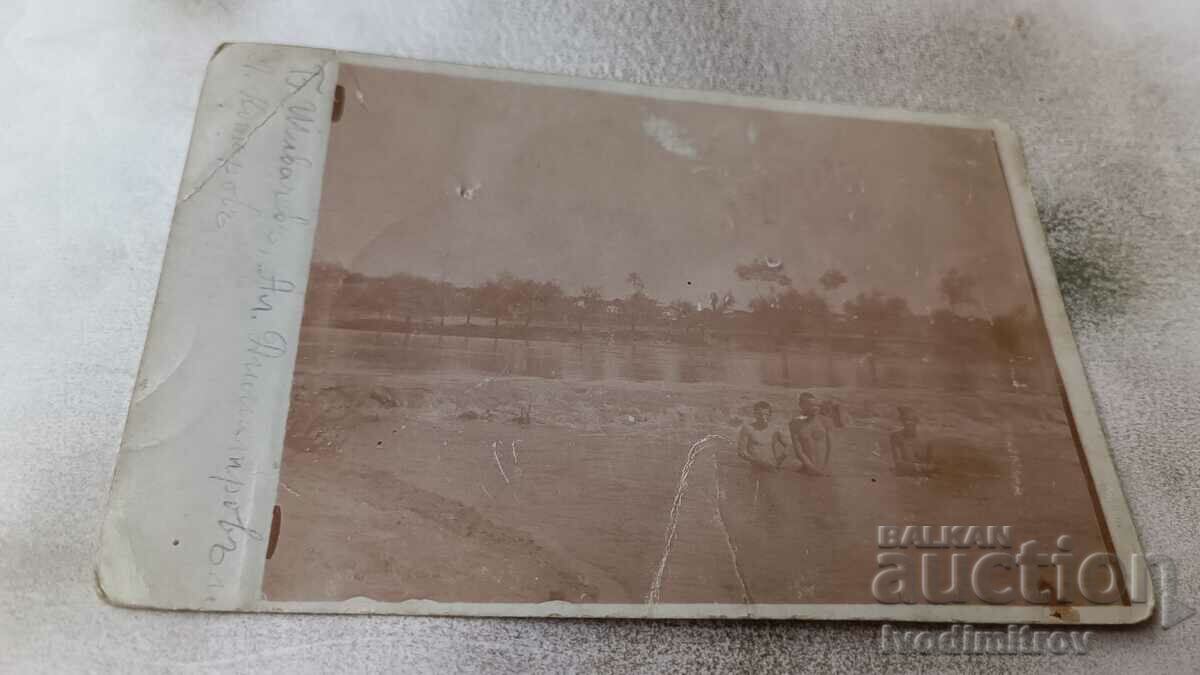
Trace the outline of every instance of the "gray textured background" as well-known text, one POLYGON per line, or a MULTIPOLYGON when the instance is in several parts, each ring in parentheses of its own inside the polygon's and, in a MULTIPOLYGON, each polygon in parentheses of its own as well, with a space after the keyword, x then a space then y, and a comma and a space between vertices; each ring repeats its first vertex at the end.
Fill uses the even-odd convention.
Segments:
POLYGON ((221 40, 290 43, 790 98, 993 116, 1010 121, 1024 139, 1032 180, 1116 463, 1147 550, 1176 558, 1182 574, 1181 595, 1200 600, 1199 459, 1192 444, 1200 432, 1200 240, 1196 229, 1200 206, 1200 3, 950 1, 830 2, 471 2, 348 2, 318 10, 315 3, 232 0, 103 3, 32 0, 0 3, 0 521, 0 669, 313 671, 334 668, 585 670, 716 668, 845 668, 1031 670, 1054 666, 1098 672, 1198 668, 1200 617, 1167 631, 1155 625, 1099 632, 1088 657, 899 658, 877 652, 878 626, 783 623, 682 623, 203 615, 117 610, 100 602, 91 585, 101 514, 143 340, 206 60, 221 40))

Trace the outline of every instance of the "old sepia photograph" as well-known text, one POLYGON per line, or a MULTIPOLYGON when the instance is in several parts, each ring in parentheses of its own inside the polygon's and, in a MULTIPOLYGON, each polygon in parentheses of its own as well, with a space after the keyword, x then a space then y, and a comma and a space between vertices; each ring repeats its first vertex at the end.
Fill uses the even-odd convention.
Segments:
MULTIPOLYGON (((1035 291, 994 136, 990 130, 813 114, 342 63, 281 462, 274 533, 261 588, 267 601, 420 600, 450 603, 713 604, 774 605, 879 603, 881 528, 913 525, 1003 527, 1005 546, 1037 539, 1047 552, 1112 553, 1112 548, 1035 291)), ((1037 579, 1069 605, 1090 602, 1055 585, 1056 569, 1046 564, 1037 579)))

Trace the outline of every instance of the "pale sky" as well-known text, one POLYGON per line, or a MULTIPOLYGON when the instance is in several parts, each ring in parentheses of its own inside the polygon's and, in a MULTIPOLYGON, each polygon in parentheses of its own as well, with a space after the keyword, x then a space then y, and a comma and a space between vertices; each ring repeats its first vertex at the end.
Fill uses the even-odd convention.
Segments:
POLYGON ((765 256, 781 260, 799 288, 812 287, 822 272, 836 266, 850 278, 836 300, 873 287, 905 297, 916 312, 943 305, 936 286, 943 272, 954 265, 977 276, 982 312, 998 312, 1033 300, 1005 185, 990 132, 790 114, 341 65, 340 81, 347 89, 344 117, 332 129, 315 258, 373 275, 407 272, 461 284, 480 282, 501 272, 559 281, 570 294, 584 285, 599 285, 609 297, 627 293, 626 274, 637 271, 657 298, 701 300, 711 291, 733 290, 743 308, 756 289, 734 276, 734 265, 765 256))

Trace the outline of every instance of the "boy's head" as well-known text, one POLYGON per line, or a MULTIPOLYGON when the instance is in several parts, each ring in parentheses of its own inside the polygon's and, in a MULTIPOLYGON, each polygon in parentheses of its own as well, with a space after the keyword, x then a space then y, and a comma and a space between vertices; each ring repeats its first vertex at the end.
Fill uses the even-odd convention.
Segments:
POLYGON ((771 417, 772 411, 771 405, 765 401, 758 401, 753 406, 753 414, 756 420, 760 422, 765 422, 771 417))
POLYGON ((914 431, 916 430, 919 419, 914 410, 908 406, 898 406, 898 412, 901 423, 905 430, 914 431))
POLYGON ((801 414, 808 416, 814 416, 818 411, 818 400, 811 392, 802 392, 798 398, 798 406, 801 414))

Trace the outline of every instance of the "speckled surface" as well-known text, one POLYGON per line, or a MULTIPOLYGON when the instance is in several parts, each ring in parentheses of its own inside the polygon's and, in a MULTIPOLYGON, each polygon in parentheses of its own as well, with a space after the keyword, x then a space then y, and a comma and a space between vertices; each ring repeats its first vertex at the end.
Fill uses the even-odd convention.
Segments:
POLYGON ((1194 446, 1200 435, 1200 120, 1200 3, 950 1, 830 2, 472 2, 345 2, 320 12, 306 3, 239 0, 83 3, 41 1, 0 6, 0 400, 0 671, 163 670, 298 672, 334 669, 522 670, 846 669, 1032 671, 1052 666, 1093 672, 1192 671, 1200 661, 1200 617, 1166 631, 1155 625, 1098 632, 1087 657, 901 657, 879 653, 877 625, 712 622, 679 623, 173 614, 112 609, 97 598, 91 580, 100 520, 145 331, 206 59, 221 40, 291 43, 791 98, 1005 118, 1020 133, 1084 358, 1123 483, 1147 550, 1177 560, 1182 597, 1200 599, 1200 458, 1194 446))

